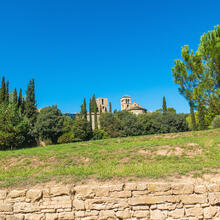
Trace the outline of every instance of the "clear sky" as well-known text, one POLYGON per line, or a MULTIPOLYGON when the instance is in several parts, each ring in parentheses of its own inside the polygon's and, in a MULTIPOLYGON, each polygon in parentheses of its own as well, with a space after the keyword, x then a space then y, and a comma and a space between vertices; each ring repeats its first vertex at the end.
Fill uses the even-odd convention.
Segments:
POLYGON ((64 0, 60 1, 52 0, 22 1, 0 0, 0 78, 3 74, 10 82, 10 89, 21 88, 25 90, 29 80, 34 78, 36 82, 36 96, 39 108, 55 104, 64 112, 74 112, 79 111, 84 95, 87 99, 95 93, 98 97, 107 97, 112 103, 113 109, 120 109, 120 97, 126 94, 130 95, 135 101, 150 110, 156 110, 162 106, 162 96, 166 97, 168 107, 174 107, 179 112, 189 112, 188 104, 183 97, 179 95, 178 90, 172 79, 171 69, 174 59, 180 58, 181 47, 187 44, 194 49, 198 47, 200 36, 220 23, 220 0, 214 0, 205 1, 201 0, 132 0, 64 0))

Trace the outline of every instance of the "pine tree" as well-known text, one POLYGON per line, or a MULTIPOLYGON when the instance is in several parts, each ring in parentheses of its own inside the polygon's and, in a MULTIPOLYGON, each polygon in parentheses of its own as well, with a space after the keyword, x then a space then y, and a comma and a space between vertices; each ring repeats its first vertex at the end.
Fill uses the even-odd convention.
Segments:
POLYGON ((23 99, 22 94, 22 90, 21 88, 19 92, 18 103, 18 108, 22 108, 21 107, 23 99))
POLYGON ((109 112, 112 112, 112 106, 110 101, 109 104, 109 112))
POLYGON ((165 96, 163 96, 163 104, 162 109, 163 107, 163 113, 166 113, 167 112, 167 108, 165 96))
POLYGON ((5 100, 6 105, 10 104, 9 103, 9 81, 7 81, 6 86, 5 100))
POLYGON ((0 94, 0 102, 1 104, 5 102, 6 87, 5 86, 5 78, 3 75, 2 80, 0 94))
POLYGON ((12 101, 15 106, 17 107, 18 104, 17 93, 16 87, 13 92, 13 97, 12 101))

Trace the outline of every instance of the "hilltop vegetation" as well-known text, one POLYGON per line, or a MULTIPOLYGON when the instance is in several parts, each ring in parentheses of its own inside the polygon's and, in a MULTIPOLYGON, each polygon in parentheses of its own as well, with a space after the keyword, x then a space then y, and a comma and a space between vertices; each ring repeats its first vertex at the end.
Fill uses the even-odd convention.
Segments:
POLYGON ((192 174, 197 177, 205 173, 209 173, 214 172, 220 168, 220 129, 213 130, 177 133, 157 135, 151 135, 135 137, 117 138, 75 143, 55 145, 8 151, 2 151, 0 155, 0 186, 11 186, 21 184, 31 184, 53 180, 60 182, 71 181, 86 180, 90 179, 123 178, 130 180, 137 178, 155 178, 171 176, 187 175, 192 174))

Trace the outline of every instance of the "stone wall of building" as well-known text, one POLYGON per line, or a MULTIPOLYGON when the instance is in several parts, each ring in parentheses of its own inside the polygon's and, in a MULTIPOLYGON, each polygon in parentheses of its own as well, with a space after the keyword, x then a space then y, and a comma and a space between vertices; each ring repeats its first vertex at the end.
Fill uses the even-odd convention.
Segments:
POLYGON ((142 219, 157 219, 161 220, 166 219, 220 219, 220 184, 207 184, 175 183, 145 183, 108 184, 107 183, 99 186, 94 184, 89 185, 69 186, 36 187, 24 189, 10 190, 4 189, 0 190, 0 219, 21 219, 30 220, 47 219, 45 220, 58 219, 93 220, 98 219, 102 220, 107 219, 131 219, 135 220, 142 219))

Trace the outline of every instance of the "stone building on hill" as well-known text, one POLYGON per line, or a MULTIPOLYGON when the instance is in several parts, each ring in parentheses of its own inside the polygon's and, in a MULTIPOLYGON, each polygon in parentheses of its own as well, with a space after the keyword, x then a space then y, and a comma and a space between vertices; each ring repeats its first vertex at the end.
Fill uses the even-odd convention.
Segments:
POLYGON ((98 98, 97 97, 96 102, 98 108, 98 112, 108 112, 108 99, 106 98, 98 98))
POLYGON ((121 100, 121 110, 125 110, 133 113, 137 115, 145 113, 147 111, 146 109, 135 102, 131 103, 131 97, 127 95, 123 96, 120 100, 121 100))

